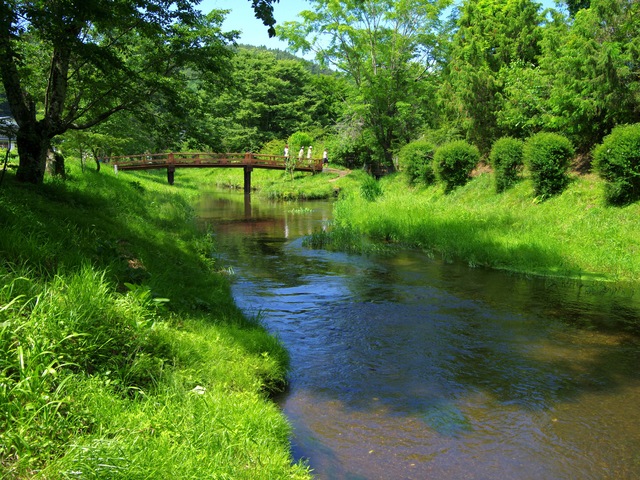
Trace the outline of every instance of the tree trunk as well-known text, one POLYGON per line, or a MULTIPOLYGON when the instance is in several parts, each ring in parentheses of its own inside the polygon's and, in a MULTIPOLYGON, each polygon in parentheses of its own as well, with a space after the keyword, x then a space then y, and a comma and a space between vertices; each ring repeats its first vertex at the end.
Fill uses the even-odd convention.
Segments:
POLYGON ((50 150, 50 139, 45 135, 36 131, 36 129, 29 129, 22 127, 17 131, 17 142, 19 157, 19 165, 16 174, 16 180, 27 183, 38 184, 43 184, 46 167, 47 152, 50 150))
POLYGON ((58 176, 66 179, 65 168, 65 161, 64 157, 61 153, 49 150, 46 156, 46 172, 53 176, 58 176))
POLYGON ((92 155, 96 163, 96 172, 100 172, 101 166, 101 162, 100 160, 101 156, 101 152, 98 150, 94 148, 91 149, 92 155))

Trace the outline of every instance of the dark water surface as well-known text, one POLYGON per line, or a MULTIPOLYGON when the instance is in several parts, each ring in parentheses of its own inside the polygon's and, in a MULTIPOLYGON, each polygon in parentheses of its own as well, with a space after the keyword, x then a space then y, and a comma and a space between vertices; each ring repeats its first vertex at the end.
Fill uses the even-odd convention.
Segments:
POLYGON ((640 479, 640 343, 636 324, 640 322, 640 300, 633 292, 553 280, 534 279, 444 263, 411 251, 388 257, 348 255, 304 248, 301 237, 325 227, 331 216, 330 202, 270 203, 252 197, 250 206, 239 193, 213 193, 205 196, 198 211, 203 222, 213 225, 220 264, 234 269, 233 293, 238 304, 249 316, 259 316, 268 330, 280 338, 291 354, 290 390, 279 400, 294 429, 294 456, 307 459, 318 479, 640 479))

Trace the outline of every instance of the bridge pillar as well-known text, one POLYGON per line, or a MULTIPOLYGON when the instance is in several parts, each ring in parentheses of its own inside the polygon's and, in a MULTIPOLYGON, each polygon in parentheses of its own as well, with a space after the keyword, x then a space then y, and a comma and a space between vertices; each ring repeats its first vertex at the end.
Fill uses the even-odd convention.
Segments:
POLYGON ((175 166, 168 166, 167 169, 167 178, 169 185, 173 185, 174 183, 175 166))
POLYGON ((245 166, 244 169, 244 193, 246 194, 250 194, 251 192, 251 174, 253 167, 251 166, 245 166))
POLYGON ((245 218, 247 219, 251 219, 252 217, 251 194, 245 194, 244 197, 244 210, 245 218))

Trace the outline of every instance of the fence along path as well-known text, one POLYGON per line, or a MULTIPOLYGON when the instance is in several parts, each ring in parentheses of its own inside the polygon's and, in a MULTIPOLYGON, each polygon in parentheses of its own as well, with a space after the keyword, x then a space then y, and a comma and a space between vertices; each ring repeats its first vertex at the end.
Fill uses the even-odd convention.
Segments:
MULTIPOLYGON (((213 153, 209 152, 185 153, 173 153, 145 154, 107 157, 107 161, 112 162, 116 175, 119 170, 144 170, 166 168, 168 183, 173 185, 176 168, 244 168, 244 193, 251 193, 251 171, 255 168, 287 170, 286 157, 275 155, 255 154, 251 152, 239 153, 213 153)), ((290 163, 295 161, 294 171, 321 172, 323 168, 322 159, 299 159, 289 158, 290 163)))

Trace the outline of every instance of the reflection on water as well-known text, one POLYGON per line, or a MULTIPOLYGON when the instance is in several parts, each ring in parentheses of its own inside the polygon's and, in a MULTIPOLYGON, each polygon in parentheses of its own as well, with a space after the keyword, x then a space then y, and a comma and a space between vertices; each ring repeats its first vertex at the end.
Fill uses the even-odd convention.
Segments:
POLYGON ((233 289, 236 301, 249 315, 259 314, 267 328, 281 339, 291 354, 290 390, 279 399, 294 428, 294 456, 307 459, 319 479, 570 479, 640 478, 640 346, 637 335, 640 305, 633 292, 613 292, 600 286, 580 286, 557 280, 531 279, 431 260, 411 251, 389 257, 364 257, 303 248, 301 237, 326 226, 331 214, 331 204, 320 202, 297 204, 267 203, 254 198, 245 204, 243 195, 215 193, 205 199, 199 209, 202 220, 214 225, 221 264, 232 266, 236 274, 233 289))

